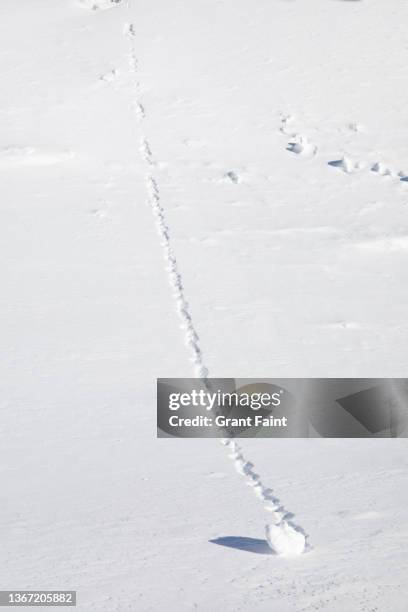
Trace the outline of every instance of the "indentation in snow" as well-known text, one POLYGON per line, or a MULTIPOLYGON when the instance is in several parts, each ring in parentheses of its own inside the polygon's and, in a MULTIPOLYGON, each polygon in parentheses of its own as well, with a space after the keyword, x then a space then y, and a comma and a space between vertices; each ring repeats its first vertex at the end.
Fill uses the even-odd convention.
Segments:
POLYGON ((347 127, 348 127, 349 130, 356 133, 361 131, 361 125, 355 122, 350 122, 347 127))
POLYGON ((107 82, 111 82, 114 81, 118 74, 116 69, 112 69, 99 77, 101 81, 107 82))
POLYGON ((349 157, 345 156, 344 155, 341 159, 335 160, 328 162, 328 165, 339 169, 348 174, 349 174, 359 169, 359 165, 355 162, 352 161, 349 157))
POLYGON ((233 183, 236 184, 240 182, 240 178, 238 174, 235 172, 231 170, 232 171, 228 171, 224 176, 224 178, 228 181, 233 183))
POLYGON ((317 146, 313 145, 305 136, 297 135, 295 141, 288 143, 287 150, 297 154, 304 155, 315 155, 317 152, 317 146))
POLYGON ((296 133, 293 133, 287 130, 288 125, 294 121, 294 117, 292 115, 288 114, 286 115, 282 115, 281 118, 279 130, 284 134, 292 138, 296 138, 296 133))
POLYGON ((380 162, 376 162, 371 168, 372 171, 381 175, 382 176, 392 176, 392 172, 389 168, 385 166, 380 162))

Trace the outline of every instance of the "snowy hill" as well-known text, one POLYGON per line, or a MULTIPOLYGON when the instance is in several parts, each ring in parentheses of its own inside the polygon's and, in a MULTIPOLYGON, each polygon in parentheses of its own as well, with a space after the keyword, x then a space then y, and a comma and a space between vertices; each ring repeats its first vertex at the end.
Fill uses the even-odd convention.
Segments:
POLYGON ((206 367, 212 376, 261 377, 406 377, 407 371, 408 156, 406 143, 407 41, 408 4, 402 0, 257 0, 149 0, 35 0, 3 0, 0 6, 2 92, 0 98, 0 177, 2 195, 2 312, 1 527, 1 589, 77 589, 79 611, 200 610, 306 612, 406 612, 408 526, 407 447, 406 440, 249 440, 241 445, 261 475, 307 532, 312 550, 294 560, 269 554, 263 529, 269 518, 215 440, 156 440, 155 378, 198 375, 206 367))

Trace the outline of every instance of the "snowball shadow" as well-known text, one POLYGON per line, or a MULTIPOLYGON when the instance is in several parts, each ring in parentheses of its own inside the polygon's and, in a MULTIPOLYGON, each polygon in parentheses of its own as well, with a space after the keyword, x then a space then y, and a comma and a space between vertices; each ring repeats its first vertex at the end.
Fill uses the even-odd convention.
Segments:
POLYGON ((248 537, 234 536, 226 536, 213 539, 208 541, 211 543, 252 553, 266 555, 274 555, 275 553, 271 549, 265 539, 260 539, 248 537))

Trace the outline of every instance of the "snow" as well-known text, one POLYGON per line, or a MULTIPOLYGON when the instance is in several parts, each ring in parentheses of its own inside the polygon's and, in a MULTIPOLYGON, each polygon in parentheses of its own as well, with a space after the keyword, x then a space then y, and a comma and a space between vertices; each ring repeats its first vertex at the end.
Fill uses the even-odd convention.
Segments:
POLYGON ((266 526, 266 538, 271 549, 278 555, 289 557, 298 556, 304 553, 306 545, 306 539, 304 535, 284 520, 280 523, 266 526))
POLYGON ((264 502, 264 509, 272 513, 270 517, 274 523, 267 524, 265 529, 267 542, 275 554, 285 556, 297 556, 307 551, 307 536, 300 527, 293 523, 293 515, 285 510, 279 499, 274 496, 273 491, 264 485, 259 475, 254 470, 254 465, 245 459, 242 450, 236 441, 225 439, 221 442, 230 451, 229 456, 234 462, 236 471, 245 478, 246 484, 252 488, 256 496, 264 502))
POLYGON ((189 377, 205 370, 218 377, 406 377, 408 201, 406 133, 406 29, 408 6, 403 0, 380 1, 303 0, 200 0, 148 1, 4 0, 0 5, 1 43, 0 160, 3 221, 0 229, 3 267, 1 333, 2 426, 0 432, 2 589, 77 589, 79 610, 212 610, 370 612, 406 612, 408 527, 407 440, 242 439, 242 474, 237 474, 226 450, 215 440, 155 439, 155 380, 157 376, 189 377), (305 546, 305 555, 285 556, 305 546))

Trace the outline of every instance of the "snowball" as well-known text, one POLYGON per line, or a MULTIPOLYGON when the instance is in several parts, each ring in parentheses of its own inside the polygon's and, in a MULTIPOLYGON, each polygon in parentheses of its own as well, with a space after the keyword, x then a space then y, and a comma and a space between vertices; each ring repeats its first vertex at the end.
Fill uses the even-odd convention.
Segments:
POLYGON ((266 526, 266 538, 271 549, 278 555, 287 556, 287 557, 300 555, 305 551, 306 545, 306 538, 304 534, 285 521, 280 522, 282 523, 266 526))

